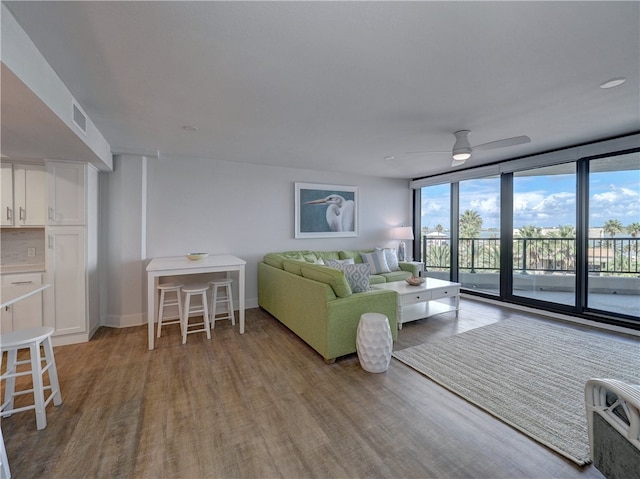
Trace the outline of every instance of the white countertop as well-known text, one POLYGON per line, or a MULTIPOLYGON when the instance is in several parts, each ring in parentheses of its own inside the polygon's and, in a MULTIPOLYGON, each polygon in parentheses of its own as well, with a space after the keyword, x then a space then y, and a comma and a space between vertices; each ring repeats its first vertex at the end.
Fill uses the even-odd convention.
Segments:
POLYGON ((45 272, 46 269, 44 264, 16 264, 12 265, 4 265, 0 266, 0 273, 3 274, 32 273, 30 272, 45 272))
POLYGON ((38 285, 27 285, 3 286, 1 289, 0 309, 27 298, 50 287, 50 284, 42 284, 38 285))

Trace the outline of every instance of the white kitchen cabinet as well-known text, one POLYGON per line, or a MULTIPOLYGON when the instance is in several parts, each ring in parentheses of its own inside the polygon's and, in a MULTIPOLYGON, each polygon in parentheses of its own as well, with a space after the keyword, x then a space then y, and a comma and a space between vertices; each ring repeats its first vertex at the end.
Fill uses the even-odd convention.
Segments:
POLYGON ((46 189, 46 175, 44 166, 40 165, 20 164, 14 163, 14 226, 45 226, 45 221, 46 197, 45 193, 46 189))
POLYGON ((27 164, 6 162, 2 164, 2 199, 2 226, 27 226, 32 227, 45 225, 46 195, 46 177, 44 165, 27 164))
POLYGON ((86 178, 88 165, 83 163, 69 162, 47 161, 48 183, 48 203, 47 224, 60 226, 65 225, 84 225, 86 221, 86 187, 86 178))
POLYGON ((53 344, 60 345, 88 341, 99 326, 99 289, 97 267, 98 189, 98 171, 92 166, 86 163, 72 163, 53 161, 45 161, 48 173, 47 178, 48 200, 55 202, 48 204, 51 208, 47 221, 46 234, 46 282, 52 286, 44 291, 44 325, 54 327, 53 344))
POLYGON ((0 172, 0 196, 1 217, 0 226, 13 226, 14 222, 13 199, 13 164, 2 162, 0 172))
POLYGON ((53 327, 57 336, 68 334, 83 333, 87 331, 86 316, 85 228, 81 226, 50 227, 47 232, 47 241, 46 270, 47 280, 52 286, 44 291, 46 307, 44 321, 45 325, 53 327))
MULTIPOLYGON (((1 328, 1 333, 6 333, 17 330, 43 326, 43 297, 41 292, 26 299, 6 307, 2 309, 1 328)), ((43 283, 43 277, 42 273, 24 273, 20 274, 8 274, 2 276, 2 286, 6 286, 28 284, 39 285, 43 283)))

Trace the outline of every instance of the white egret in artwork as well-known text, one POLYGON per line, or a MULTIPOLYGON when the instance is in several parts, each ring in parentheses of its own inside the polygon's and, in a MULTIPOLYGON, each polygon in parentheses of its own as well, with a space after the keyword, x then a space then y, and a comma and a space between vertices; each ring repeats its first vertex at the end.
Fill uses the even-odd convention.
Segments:
POLYGON ((351 231, 355 231, 354 213, 355 209, 355 204, 353 200, 347 200, 341 196, 333 193, 325 198, 307 202, 306 204, 327 204, 326 218, 330 231, 334 232, 351 231))

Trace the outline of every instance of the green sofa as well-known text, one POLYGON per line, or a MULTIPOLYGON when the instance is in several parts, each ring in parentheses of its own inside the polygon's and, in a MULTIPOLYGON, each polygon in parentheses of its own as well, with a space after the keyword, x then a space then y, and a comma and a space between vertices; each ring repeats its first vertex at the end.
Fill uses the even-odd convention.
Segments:
MULTIPOLYGON (((372 252, 372 250, 353 250, 349 251, 294 251, 279 253, 268 253, 258 265, 258 294, 259 306, 271 314, 295 333, 321 355, 329 364, 338 357, 356 352, 356 331, 361 314, 368 312, 378 312, 389 318, 393 339, 397 339, 397 294, 392 291, 375 290, 353 293, 343 272, 317 263, 318 261, 353 259, 355 264, 362 263, 361 252, 372 252)), ((370 276, 370 284, 404 280, 408 277, 419 275, 415 264, 398 262, 398 270, 370 276)))

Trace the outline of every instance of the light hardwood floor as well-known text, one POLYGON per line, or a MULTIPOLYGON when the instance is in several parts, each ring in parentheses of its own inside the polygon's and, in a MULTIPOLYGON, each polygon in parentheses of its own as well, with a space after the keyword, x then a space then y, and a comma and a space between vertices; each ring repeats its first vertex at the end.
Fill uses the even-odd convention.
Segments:
MULTIPOLYGON (((260 309, 248 310, 246 334, 242 335, 227 322, 218 322, 209 342, 203 334, 189 336, 187 345, 182 345, 178 325, 166 327, 155 351, 147 351, 146 326, 117 330, 102 327, 89 343, 54 348, 64 401, 60 407, 47 407, 48 428, 37 432, 33 412, 18 413, 1 421, 9 459, 14 478, 362 478, 602 478, 594 466, 580 468, 451 393, 394 359, 386 374, 369 374, 360 368, 356 354, 341 358, 330 365, 274 318, 260 309)), ((538 317, 463 298, 458 320, 450 313, 404 325, 394 346, 396 350, 455 334, 516 315, 538 317)))

